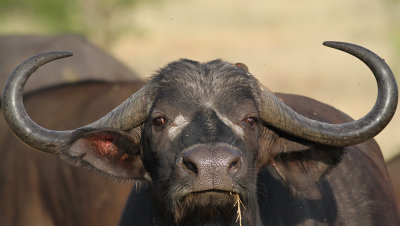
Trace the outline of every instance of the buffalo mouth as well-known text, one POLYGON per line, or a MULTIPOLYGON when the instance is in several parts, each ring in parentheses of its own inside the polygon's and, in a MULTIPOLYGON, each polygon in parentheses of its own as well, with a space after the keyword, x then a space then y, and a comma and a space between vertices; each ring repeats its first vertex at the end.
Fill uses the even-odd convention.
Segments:
POLYGON ((194 191, 190 192, 185 195, 176 203, 177 205, 174 213, 175 221, 178 222, 184 222, 188 219, 196 219, 201 220, 198 222, 212 222, 217 219, 222 222, 236 222, 237 218, 238 208, 241 209, 238 211, 245 211, 246 209, 244 202, 243 196, 236 192, 223 190, 213 189, 208 190, 194 191))
POLYGON ((201 196, 208 196, 217 197, 221 196, 222 197, 229 196, 238 195, 238 193, 233 191, 222 190, 216 189, 207 189, 209 190, 194 191, 190 193, 189 194, 201 196))
POLYGON ((215 208, 229 206, 234 206, 239 199, 241 203, 243 199, 244 200, 243 196, 239 193, 237 192, 224 190, 214 189, 209 189, 207 190, 193 191, 187 194, 181 198, 180 202, 183 203, 190 203, 194 206, 201 207, 211 207, 215 208))

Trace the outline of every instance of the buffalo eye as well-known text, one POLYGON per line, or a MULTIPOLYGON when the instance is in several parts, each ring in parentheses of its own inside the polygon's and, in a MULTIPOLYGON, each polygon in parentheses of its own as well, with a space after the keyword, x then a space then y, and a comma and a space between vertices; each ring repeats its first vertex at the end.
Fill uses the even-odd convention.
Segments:
POLYGON ((258 121, 258 119, 253 117, 249 117, 242 120, 246 123, 246 124, 252 128, 254 128, 258 121))
POLYGON ((153 121, 153 125, 154 127, 158 127, 158 128, 162 127, 166 124, 167 120, 165 117, 159 116, 161 117, 154 118, 153 121))

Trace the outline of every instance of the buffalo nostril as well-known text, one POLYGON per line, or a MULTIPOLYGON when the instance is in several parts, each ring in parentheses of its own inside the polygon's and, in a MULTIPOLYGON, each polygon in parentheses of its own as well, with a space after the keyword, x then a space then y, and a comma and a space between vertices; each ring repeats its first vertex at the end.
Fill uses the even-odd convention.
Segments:
POLYGON ((189 160, 184 158, 183 160, 183 164, 186 168, 188 170, 196 174, 198 174, 198 169, 196 165, 196 164, 189 160))
POLYGON ((240 159, 236 159, 234 160, 230 163, 228 167, 228 171, 232 173, 233 172, 237 171, 240 167, 241 163, 240 165, 240 159))

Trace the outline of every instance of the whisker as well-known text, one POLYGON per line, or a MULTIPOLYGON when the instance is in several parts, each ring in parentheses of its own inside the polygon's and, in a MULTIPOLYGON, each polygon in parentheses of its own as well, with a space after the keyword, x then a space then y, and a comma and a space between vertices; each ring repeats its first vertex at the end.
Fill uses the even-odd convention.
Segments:
POLYGON ((230 145, 233 145, 235 143, 236 139, 235 135, 233 135, 228 139, 227 143, 230 145))
POLYGON ((181 142, 179 142, 179 143, 184 150, 186 148, 184 144, 181 142))

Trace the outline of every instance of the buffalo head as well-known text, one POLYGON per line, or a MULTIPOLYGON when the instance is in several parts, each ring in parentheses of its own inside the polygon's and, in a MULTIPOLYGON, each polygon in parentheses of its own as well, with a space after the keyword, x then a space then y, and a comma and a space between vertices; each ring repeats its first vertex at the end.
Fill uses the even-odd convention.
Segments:
POLYGON ((357 57, 369 66, 376 78, 379 92, 376 104, 368 114, 359 120, 342 124, 328 124, 309 119, 295 112, 258 83, 244 65, 235 65, 219 60, 202 63, 189 60, 180 60, 169 64, 158 72, 145 86, 104 117, 89 125, 70 131, 52 131, 41 127, 30 120, 23 107, 22 92, 26 80, 39 66, 51 61, 72 55, 64 52, 45 53, 27 60, 14 71, 7 84, 3 96, 3 111, 10 128, 28 145, 38 150, 60 154, 68 162, 87 167, 119 179, 145 182, 152 193, 154 202, 160 210, 160 217, 167 222, 174 222, 180 225, 189 225, 195 222, 214 222, 231 225, 242 223, 248 225, 259 224, 257 196, 257 176, 259 171, 267 165, 275 168, 279 175, 296 189, 302 189, 305 183, 299 183, 299 179, 291 177, 290 170, 306 170, 309 176, 305 181, 316 182, 333 165, 340 160, 341 147, 357 144, 372 138, 384 128, 393 116, 397 103, 397 87, 389 67, 375 54, 359 46, 346 43, 326 42, 325 45, 347 52, 357 57), (301 155, 312 155, 318 160, 283 164, 279 159, 295 157, 286 154, 292 152, 301 155), (282 138, 297 142, 279 142, 282 138))

